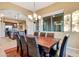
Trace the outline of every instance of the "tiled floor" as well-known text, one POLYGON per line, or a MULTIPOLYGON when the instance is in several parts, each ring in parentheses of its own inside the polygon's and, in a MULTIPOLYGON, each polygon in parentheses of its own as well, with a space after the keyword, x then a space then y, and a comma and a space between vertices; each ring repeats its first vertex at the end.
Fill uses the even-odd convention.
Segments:
POLYGON ((11 48, 16 47, 16 40, 12 40, 7 37, 8 38, 0 38, 0 57, 6 57, 6 55, 5 50, 11 48))

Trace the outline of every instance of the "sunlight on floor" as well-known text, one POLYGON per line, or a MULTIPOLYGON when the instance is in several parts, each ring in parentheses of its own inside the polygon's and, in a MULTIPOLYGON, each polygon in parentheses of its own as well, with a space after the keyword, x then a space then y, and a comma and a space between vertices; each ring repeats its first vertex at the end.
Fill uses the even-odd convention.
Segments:
POLYGON ((16 40, 9 39, 8 37, 4 38, 0 38, 0 56, 2 57, 6 57, 6 55, 4 51, 5 50, 11 48, 16 47, 16 40))

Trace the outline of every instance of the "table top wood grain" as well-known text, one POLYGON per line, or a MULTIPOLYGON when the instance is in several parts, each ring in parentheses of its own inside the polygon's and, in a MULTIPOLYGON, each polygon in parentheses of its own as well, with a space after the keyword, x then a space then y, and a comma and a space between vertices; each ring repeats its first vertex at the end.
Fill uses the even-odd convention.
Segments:
POLYGON ((55 38, 50 38, 46 37, 48 38, 42 37, 41 37, 37 39, 37 44, 38 44, 44 47, 49 48, 50 48, 58 42, 59 42, 59 40, 55 38))
MULTIPOLYGON (((50 48, 60 41, 60 39, 53 38, 49 37, 38 37, 36 40, 37 44, 44 47, 49 48, 50 48)), ((26 35, 29 37, 36 37, 33 35, 26 35)))

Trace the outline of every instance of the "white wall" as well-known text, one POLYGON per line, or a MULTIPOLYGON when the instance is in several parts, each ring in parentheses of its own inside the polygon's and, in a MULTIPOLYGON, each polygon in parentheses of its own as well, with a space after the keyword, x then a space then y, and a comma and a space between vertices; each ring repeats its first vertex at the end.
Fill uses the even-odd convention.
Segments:
POLYGON ((68 40, 68 46, 70 46, 70 47, 79 49, 79 32, 72 32, 68 40))
POLYGON ((26 19, 27 30, 27 34, 33 34, 35 30, 35 24, 28 19, 26 19))
POLYGON ((40 32, 43 31, 43 19, 39 20, 39 30, 40 32))
POLYGON ((5 23, 0 22, 0 37, 5 37, 5 23))
POLYGON ((78 56, 79 58, 79 32, 72 32, 68 40, 67 46, 67 50, 66 54, 68 55, 77 57, 78 56))

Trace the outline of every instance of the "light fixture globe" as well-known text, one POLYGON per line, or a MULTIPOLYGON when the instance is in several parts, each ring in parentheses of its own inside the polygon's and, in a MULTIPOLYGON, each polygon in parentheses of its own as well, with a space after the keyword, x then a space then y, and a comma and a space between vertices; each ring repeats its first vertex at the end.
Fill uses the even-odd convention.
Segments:
POLYGON ((37 16, 37 14, 35 13, 33 13, 33 17, 36 18, 37 16))
POLYGON ((41 16, 39 14, 38 19, 41 19, 41 16))
POLYGON ((32 20, 32 18, 33 20, 32 15, 28 15, 28 18, 32 20))
POLYGON ((1 12, 0 17, 4 17, 4 14, 2 13, 1 12))

